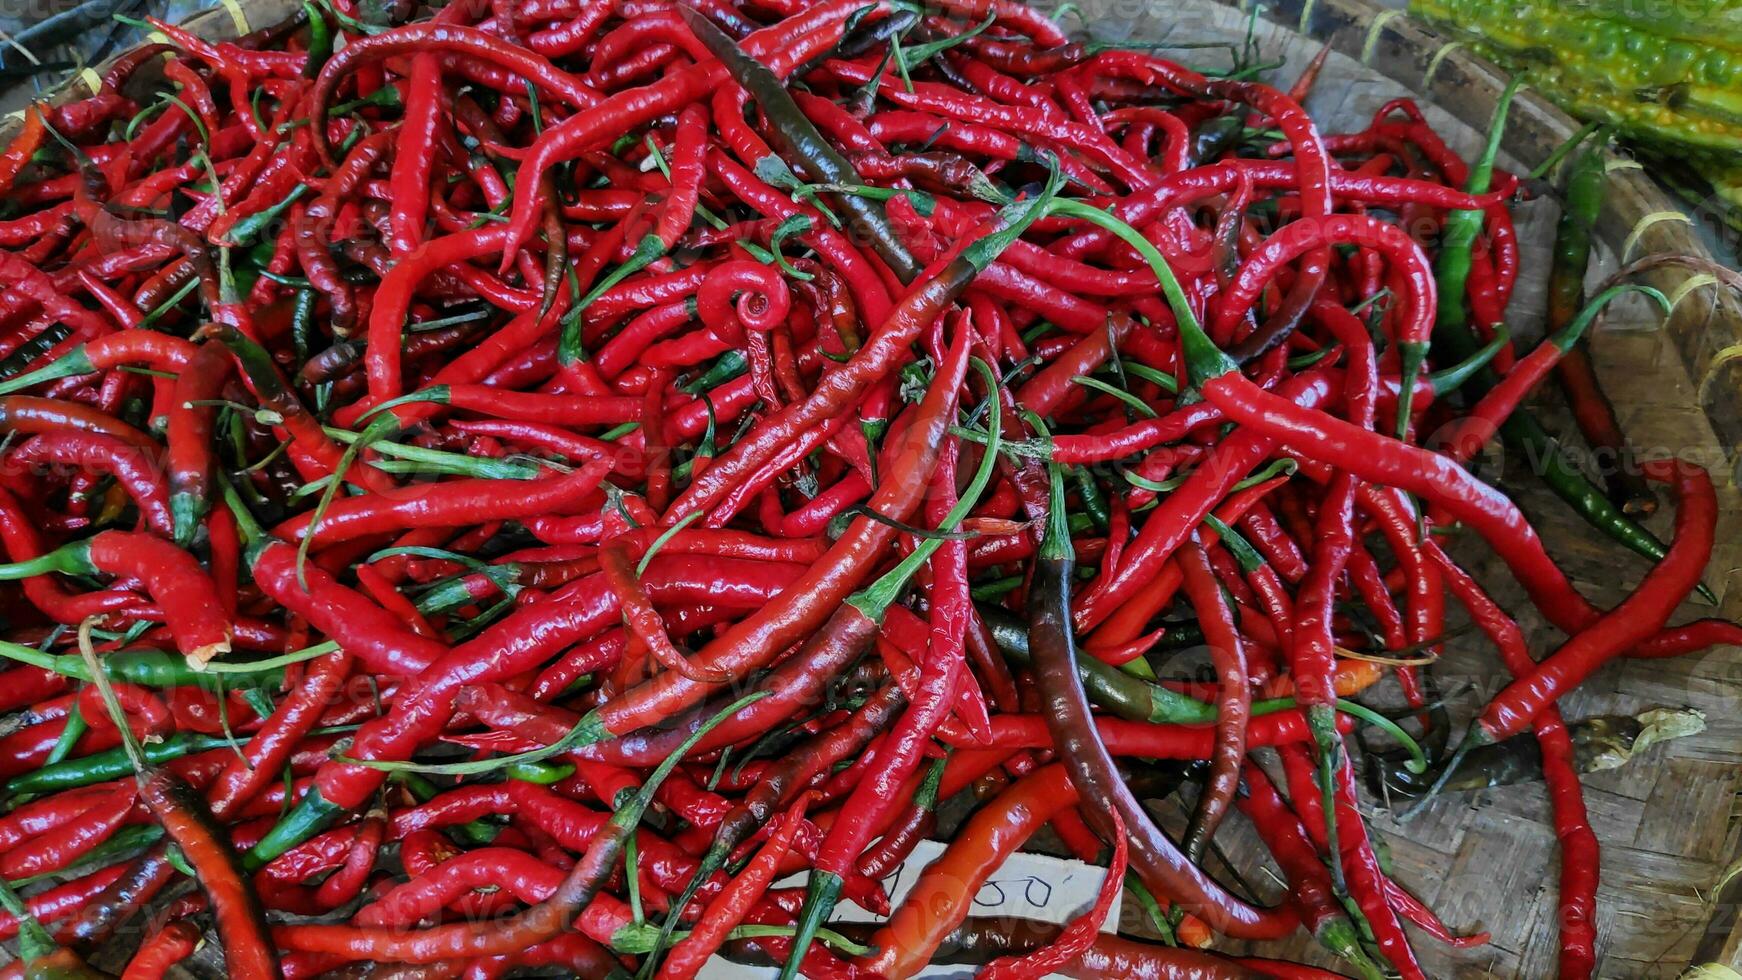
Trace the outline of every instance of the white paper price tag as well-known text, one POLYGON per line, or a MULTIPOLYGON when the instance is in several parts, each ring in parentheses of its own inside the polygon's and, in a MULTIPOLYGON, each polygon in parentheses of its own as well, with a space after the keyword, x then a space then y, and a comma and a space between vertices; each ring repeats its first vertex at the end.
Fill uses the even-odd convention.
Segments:
MULTIPOLYGON (((1063 924, 1091 908, 1107 869, 1077 861, 1021 852, 1011 855, 975 894, 970 915, 978 917, 1008 916, 1063 924)), ((894 905, 899 905, 922 870, 944 850, 943 842, 920 841, 911 856, 882 882, 894 905)), ((777 974, 775 970, 736 964, 716 955, 700 973, 707 980, 764 980, 777 974)), ((878 917, 845 899, 837 909, 832 921, 853 922, 878 922, 878 917)), ((927 978, 969 978, 974 974, 974 966, 931 966, 918 975, 927 978)), ((1118 925, 1123 889, 1115 898, 1102 930, 1113 933, 1118 925)), ((796 875, 778 882, 777 887, 804 887, 804 875, 796 875)))

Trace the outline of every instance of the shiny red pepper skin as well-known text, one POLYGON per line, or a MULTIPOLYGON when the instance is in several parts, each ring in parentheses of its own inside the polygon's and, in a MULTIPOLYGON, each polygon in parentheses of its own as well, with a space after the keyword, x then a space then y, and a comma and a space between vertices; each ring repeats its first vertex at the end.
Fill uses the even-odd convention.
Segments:
POLYGON ((311 537, 311 546, 317 547, 391 531, 430 526, 461 526, 534 515, 571 513, 577 511, 598 486, 610 468, 608 463, 594 460, 572 473, 535 481, 457 480, 375 494, 347 497, 335 501, 316 521, 313 514, 299 516, 274 529, 274 535, 296 543, 311 537))
POLYGON ((1672 484, 1677 497, 1676 532, 1669 552, 1625 601, 1570 638, 1568 642, 1500 692, 1484 710, 1477 723, 1485 739, 1500 740, 1522 731, 1544 708, 1613 657, 1658 633, 1674 610, 1696 585, 1710 555, 1716 518, 1716 502, 1709 475, 1698 465, 1679 460, 1644 463, 1648 477, 1672 484))
POLYGON ((147 937, 127 964, 121 976, 122 980, 161 980, 172 967, 192 954, 202 940, 202 934, 194 924, 186 921, 171 922, 147 937))
POLYGON ((225 949, 226 967, 233 976, 268 979, 280 976, 275 945, 268 935, 261 906, 250 882, 243 874, 222 830, 215 826, 202 803, 182 780, 160 769, 142 777, 139 794, 194 869, 212 905, 225 949))
POLYGON ((155 457, 117 437, 99 432, 71 430, 42 433, 21 444, 6 457, 7 474, 12 478, 20 478, 32 471, 50 468, 69 467, 112 476, 126 489, 153 532, 165 537, 172 536, 174 529, 168 485, 158 470, 155 457))

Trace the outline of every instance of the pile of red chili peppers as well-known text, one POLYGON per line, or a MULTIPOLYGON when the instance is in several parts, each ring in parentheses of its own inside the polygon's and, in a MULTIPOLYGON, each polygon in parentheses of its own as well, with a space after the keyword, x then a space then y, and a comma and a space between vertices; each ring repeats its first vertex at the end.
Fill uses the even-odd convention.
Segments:
POLYGON ((1577 592, 1515 504, 1466 469, 1616 294, 1579 297, 1580 264, 1547 339, 1517 354, 1503 323, 1520 264, 1508 206, 1544 184, 1494 169, 1494 145, 1472 163, 1452 152, 1407 99, 1385 105, 1361 132, 1323 136, 1301 106, 1318 65, 1285 93, 1249 65, 1205 74, 1150 51, 1081 43, 1014 0, 491 0, 428 9, 337 0, 227 43, 154 22, 163 40, 120 58, 88 98, 32 108, 0 156, 1 710, 0 898, 21 950, 8 975, 96 976, 80 959, 143 921, 125 978, 160 977, 215 930, 232 977, 497 976, 525 970, 685 978, 718 954, 818 977, 908 977, 930 962, 980 963, 987 977, 1327 977, 1327 970, 1211 952, 1218 939, 1277 940, 1304 928, 1359 977, 1423 977, 1410 937, 1468 945, 1390 876, 1365 826, 1351 757, 1361 728, 1419 754, 1451 594, 1513 675, 1479 714, 1462 748, 1535 732, 1561 841, 1561 976, 1593 974, 1598 857, 1556 701, 1613 658, 1672 656, 1739 638, 1724 620, 1667 626, 1709 559, 1716 503, 1704 470, 1672 459, 1641 465, 1674 496, 1673 540, 1662 544, 1592 490, 1582 514, 1650 559, 1626 601, 1604 610, 1577 592), (1078 859, 1112 865, 1094 906, 1066 926, 970 916, 978 887, 1043 827, 1078 859), (1441 549, 1451 531, 1486 543, 1565 642, 1532 652, 1511 614, 1441 549), (1204 870, 1228 811, 1256 827, 1288 892, 1268 908, 1204 870), (1121 881, 1166 943, 1099 933, 1121 881), (898 903, 883 884, 928 835, 948 844, 898 903), (1149 806, 1183 787, 1184 835, 1164 833, 1149 806), (1396 720, 1355 700, 1382 681, 1411 706, 1396 720), (829 921, 842 900, 883 915, 871 929, 829 921), (940 828, 940 804, 966 799, 973 812, 940 828))

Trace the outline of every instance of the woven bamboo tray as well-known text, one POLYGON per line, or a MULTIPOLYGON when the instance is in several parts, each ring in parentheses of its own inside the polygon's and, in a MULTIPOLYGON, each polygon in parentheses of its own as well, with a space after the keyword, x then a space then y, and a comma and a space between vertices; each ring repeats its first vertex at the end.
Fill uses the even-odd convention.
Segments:
MULTIPOLYGON (((1692 707, 1706 712, 1707 731, 1655 747, 1623 768, 1584 778, 1592 824, 1602 844, 1598 976, 1607 980, 1676 977, 1691 963, 1742 964, 1741 896, 1718 888, 1742 843, 1733 812, 1742 774, 1742 650, 1723 648, 1673 661, 1612 664, 1563 704, 1569 719, 1663 707, 1692 707)), ((1396 11, 1361 0, 1275 0, 1254 18, 1243 0, 1179 0, 1164 6, 1143 0, 1087 0, 1074 6, 1087 32, 1104 40, 1242 44, 1249 32, 1264 61, 1285 60, 1271 79, 1286 85, 1326 42, 1334 51, 1307 105, 1325 132, 1360 130, 1374 110, 1394 97, 1414 96, 1457 152, 1473 156, 1506 78, 1503 72, 1396 11)), ((1716 554, 1706 577, 1726 616, 1742 616, 1742 501, 1734 487, 1742 434, 1742 304, 1708 276, 1670 265, 1641 277, 1675 301, 1668 321, 1641 305, 1622 304, 1592 334, 1593 358, 1630 438, 1644 451, 1693 457, 1713 470, 1722 506, 1716 554)), ((1435 978, 1540 978, 1555 975, 1556 851, 1542 787, 1524 785, 1447 797, 1403 825, 1382 811, 1371 814, 1400 881, 1436 908, 1455 930, 1492 932, 1491 945, 1458 953, 1417 936, 1425 968, 1435 978)), ((1611 157, 1593 281, 1648 253, 1711 256, 1705 243, 1728 233, 1717 219, 1672 200, 1634 160, 1611 157)), ((1593 534, 1531 477, 1529 460, 1484 458, 1489 476, 1501 475, 1581 589, 1599 604, 1612 605, 1642 577, 1646 563, 1593 534)), ((1521 206, 1516 215, 1525 265, 1508 321, 1526 344, 1540 334, 1543 284, 1558 206, 1546 198, 1521 206)), ((1505 166, 1528 170, 1577 129, 1577 124, 1527 89, 1516 99, 1503 148, 1505 166)), ((227 0, 184 25, 210 40, 228 39, 289 17, 298 0, 227 0)), ((1520 592, 1494 561, 1465 541, 1459 556, 1521 619, 1539 656, 1552 648, 1559 636, 1528 611, 1520 592)), ((1265 901, 1277 901, 1280 889, 1255 838, 1235 818, 1218 840, 1234 865, 1211 870, 1239 875, 1265 901)), ((1454 640, 1437 673, 1443 687, 1493 691, 1500 667, 1476 640, 1454 640)), ((1577 457, 1576 431, 1551 390, 1534 407, 1577 457)), ((1305 937, 1262 951, 1336 967, 1305 937)), ((1227 59, 1207 48, 1176 51, 1183 61, 1211 65, 1227 59)), ((1689 606, 1684 615, 1712 615, 1712 608, 1689 606)), ((1653 529, 1665 532, 1668 515, 1659 514, 1653 529)), ((75 80, 65 99, 86 94, 75 80)), ((0 122, 0 140, 17 124, 0 122)))

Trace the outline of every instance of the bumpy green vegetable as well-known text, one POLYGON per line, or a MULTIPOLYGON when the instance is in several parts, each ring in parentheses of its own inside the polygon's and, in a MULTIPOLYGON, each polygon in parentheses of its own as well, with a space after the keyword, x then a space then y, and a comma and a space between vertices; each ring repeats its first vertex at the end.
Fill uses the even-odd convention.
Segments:
POLYGON ((1742 49, 1742 5, 1732 0, 1665 0, 1653 3, 1641 3, 1636 0, 1571 0, 1563 6, 1570 11, 1579 11, 1621 22, 1659 35, 1706 44, 1715 44, 1742 49))
POLYGON ((1614 0, 1563 3, 1552 0, 1415 0, 1411 9, 1472 41, 1477 50, 1523 75, 1532 85, 1576 115, 1603 121, 1628 136, 1652 144, 1672 143, 1715 153, 1742 151, 1742 10, 1737 0, 1705 0, 1633 5, 1614 0))

